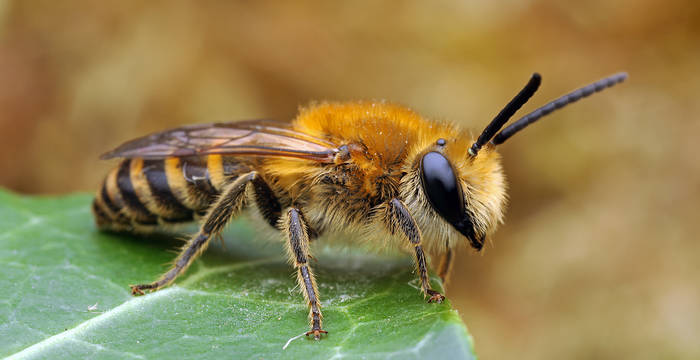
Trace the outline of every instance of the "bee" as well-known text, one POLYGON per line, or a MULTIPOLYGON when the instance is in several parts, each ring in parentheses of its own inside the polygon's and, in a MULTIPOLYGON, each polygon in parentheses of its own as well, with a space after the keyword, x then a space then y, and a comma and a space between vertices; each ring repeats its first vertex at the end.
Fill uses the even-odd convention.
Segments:
POLYGON ((325 102, 303 107, 291 123, 263 120, 193 125, 160 132, 130 141, 103 155, 103 159, 122 158, 121 163, 108 174, 94 200, 92 207, 98 229, 141 233, 198 219, 200 228, 187 242, 168 271, 154 282, 130 286, 132 294, 138 295, 167 286, 182 274, 234 217, 238 216, 247 208, 254 207, 269 226, 279 231, 309 310, 310 329, 306 334, 318 339, 324 334, 319 290, 310 263, 312 243, 348 232, 355 241, 395 245, 412 253, 422 292, 429 302, 441 303, 446 298, 430 285, 426 253, 440 255, 437 273, 444 283, 449 275, 455 248, 467 244, 479 252, 503 219, 506 202, 506 181, 496 147, 527 126, 553 111, 625 80, 627 73, 618 73, 571 92, 535 110, 501 130, 504 125, 537 90, 541 82, 540 74, 535 73, 520 92, 497 114, 476 139, 454 123, 426 119, 408 108, 385 102, 325 102))

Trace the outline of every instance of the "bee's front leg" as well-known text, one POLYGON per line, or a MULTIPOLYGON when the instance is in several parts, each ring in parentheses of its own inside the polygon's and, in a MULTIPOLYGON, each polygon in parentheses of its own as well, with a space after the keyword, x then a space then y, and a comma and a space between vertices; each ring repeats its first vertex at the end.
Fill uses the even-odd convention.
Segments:
POLYGON ((385 224, 393 234, 398 234, 403 237, 413 246, 415 253, 415 260, 423 293, 429 297, 428 302, 435 302, 440 303, 446 298, 440 293, 432 289, 430 285, 425 254, 421 245, 421 232, 414 219, 401 200, 393 199, 386 205, 386 211, 384 219, 385 224))
POLYGON ((294 264, 297 270, 297 276, 299 285, 302 290, 309 307, 309 317, 311 330, 306 333, 307 336, 312 334, 316 340, 320 339, 321 334, 327 334, 327 331, 322 330, 322 314, 320 308, 319 294, 314 275, 308 263, 309 253, 309 229, 300 211, 295 208, 290 208, 287 212, 286 216, 283 222, 283 229, 287 236, 287 248, 290 258, 290 262, 294 264))

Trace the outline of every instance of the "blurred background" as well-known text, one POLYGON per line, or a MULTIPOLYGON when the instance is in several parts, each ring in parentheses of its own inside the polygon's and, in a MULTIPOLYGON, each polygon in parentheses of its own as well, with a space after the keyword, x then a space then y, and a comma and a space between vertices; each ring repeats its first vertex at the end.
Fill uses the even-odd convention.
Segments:
POLYGON ((327 2, 323 1, 170 2, 0 1, 0 186, 26 194, 60 194, 77 191, 93 192, 112 163, 98 161, 99 155, 125 140, 179 124, 258 118, 293 119, 298 106, 312 100, 385 99, 409 105, 426 117, 451 119, 479 132, 536 70, 543 75, 543 87, 522 113, 576 87, 623 69, 631 75, 627 82, 567 108, 519 134, 501 148, 510 185, 510 204, 505 223, 483 255, 461 251, 447 294, 474 335, 476 350, 482 359, 607 358, 700 358, 700 220, 700 163, 697 159, 700 101, 700 2, 639 0, 572 2, 510 0, 506 2, 388 1, 327 2))

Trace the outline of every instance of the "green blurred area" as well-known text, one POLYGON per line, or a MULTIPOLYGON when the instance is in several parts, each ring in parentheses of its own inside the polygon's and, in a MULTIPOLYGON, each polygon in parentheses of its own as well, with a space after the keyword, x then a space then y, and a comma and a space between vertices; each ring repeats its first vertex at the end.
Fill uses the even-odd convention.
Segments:
POLYGON ((690 1, 618 1, 562 2, 538 0, 499 2, 343 2, 176 2, 0 1, 0 186, 24 193, 59 193, 94 190, 112 163, 97 160, 99 155, 127 139, 179 124, 258 118, 292 119, 298 106, 313 100, 385 99, 409 105, 427 117, 450 119, 479 131, 522 86, 534 70, 544 75, 541 90, 523 110, 528 111, 571 89, 619 70, 629 71, 630 79, 624 84, 577 103, 519 134, 501 148, 510 185, 510 205, 505 223, 481 257, 462 250, 447 293, 474 334, 477 353, 484 359, 603 358, 700 358, 700 254, 698 208, 700 201, 700 163, 697 159, 700 76, 700 2, 690 1))

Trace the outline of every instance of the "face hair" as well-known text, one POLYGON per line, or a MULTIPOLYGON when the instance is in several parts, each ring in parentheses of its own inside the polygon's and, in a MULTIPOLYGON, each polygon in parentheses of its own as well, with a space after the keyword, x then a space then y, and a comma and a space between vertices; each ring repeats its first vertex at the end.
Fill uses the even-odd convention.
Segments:
POLYGON ((472 156, 476 156, 481 147, 489 141, 514 114, 518 110, 522 107, 537 90, 541 83, 541 77, 538 73, 534 73, 526 85, 499 113, 487 126, 469 150, 469 154, 472 156))
POLYGON ((625 80, 628 75, 624 72, 620 72, 573 91, 556 99, 524 116, 523 117, 507 127, 493 138, 492 143, 497 146, 502 143, 519 131, 546 115, 554 111, 585 97, 621 82, 625 80))

